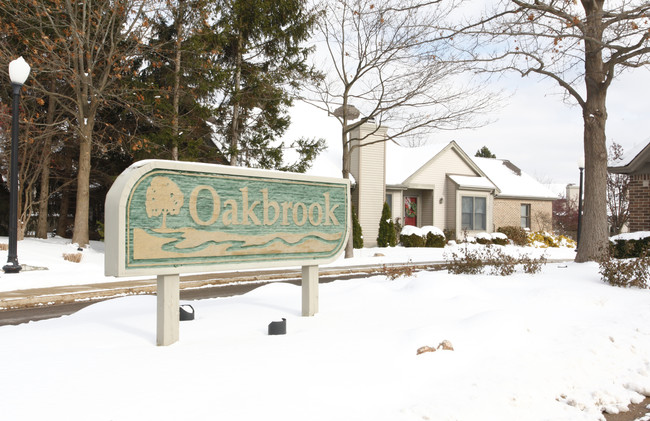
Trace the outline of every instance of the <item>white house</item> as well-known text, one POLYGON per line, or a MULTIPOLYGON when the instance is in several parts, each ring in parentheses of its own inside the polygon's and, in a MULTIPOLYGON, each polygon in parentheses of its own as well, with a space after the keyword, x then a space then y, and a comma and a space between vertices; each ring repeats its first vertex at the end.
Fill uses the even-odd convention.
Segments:
POLYGON ((503 226, 519 226, 533 230, 551 229, 552 213, 552 201, 557 198, 555 194, 507 160, 470 157, 453 141, 448 144, 423 148, 404 148, 385 140, 386 129, 367 123, 351 134, 352 144, 361 143, 365 146, 353 149, 350 171, 356 181, 352 195, 352 200, 362 227, 365 246, 375 246, 383 203, 387 202, 391 208, 392 217, 403 225, 427 226, 432 225, 444 230, 453 231, 459 238, 465 230, 470 233, 492 232, 503 226))

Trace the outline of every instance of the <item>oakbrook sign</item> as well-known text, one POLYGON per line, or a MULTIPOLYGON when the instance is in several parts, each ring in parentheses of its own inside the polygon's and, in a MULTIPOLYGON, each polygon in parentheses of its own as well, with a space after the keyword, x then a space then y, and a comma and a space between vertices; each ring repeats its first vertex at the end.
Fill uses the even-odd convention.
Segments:
POLYGON ((349 182, 343 179, 312 177, 299 174, 173 161, 149 160, 133 164, 116 179, 107 196, 105 210, 105 271, 107 276, 158 275, 158 296, 166 284, 161 278, 177 279, 180 273, 290 266, 303 266, 303 315, 311 315, 317 311, 317 295, 308 298, 313 302, 311 308, 305 308, 306 277, 311 272, 317 283, 317 266, 335 260, 344 249, 350 231, 349 210, 349 182))

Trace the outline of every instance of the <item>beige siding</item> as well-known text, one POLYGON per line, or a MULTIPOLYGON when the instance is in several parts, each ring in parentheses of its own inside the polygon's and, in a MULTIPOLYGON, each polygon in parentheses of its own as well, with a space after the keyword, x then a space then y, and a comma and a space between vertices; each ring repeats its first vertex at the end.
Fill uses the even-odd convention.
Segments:
POLYGON ((505 199, 494 198, 494 228, 496 231, 499 227, 508 226, 521 226, 521 205, 526 204, 531 205, 531 231, 551 230, 552 210, 552 201, 548 200, 505 199))
MULTIPOLYGON (((363 230, 364 246, 369 247, 375 246, 382 209, 385 198, 385 141, 356 148, 353 152, 351 159, 351 172, 357 182, 357 188, 355 192, 358 218, 363 230)), ((351 133, 351 139, 361 139, 361 143, 365 144, 383 138, 385 134, 385 129, 379 129, 378 132, 365 139, 363 139, 369 132, 376 129, 375 124, 365 124, 357 131, 351 133)))
POLYGON ((456 184, 449 179, 447 179, 445 183, 444 203, 445 213, 446 211, 444 227, 438 227, 442 229, 456 230, 456 196, 457 188, 456 184))

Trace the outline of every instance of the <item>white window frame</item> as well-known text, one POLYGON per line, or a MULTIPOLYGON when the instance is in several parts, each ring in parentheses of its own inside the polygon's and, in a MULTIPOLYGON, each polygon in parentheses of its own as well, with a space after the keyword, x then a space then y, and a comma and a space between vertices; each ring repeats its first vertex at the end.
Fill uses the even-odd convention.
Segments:
POLYGON ((467 230, 468 233, 473 233, 486 232, 491 233, 493 230, 493 197, 491 192, 470 190, 462 190, 458 189, 456 193, 456 234, 458 238, 461 238, 464 230, 462 226, 462 197, 478 197, 486 199, 486 213, 485 230, 467 230))

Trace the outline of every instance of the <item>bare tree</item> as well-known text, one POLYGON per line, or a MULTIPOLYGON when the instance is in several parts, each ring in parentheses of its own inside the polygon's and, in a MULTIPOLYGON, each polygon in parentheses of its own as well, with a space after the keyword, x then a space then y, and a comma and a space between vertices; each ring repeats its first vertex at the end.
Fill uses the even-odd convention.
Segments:
MULTIPOLYGON (((609 233, 613 235, 619 234, 627 222, 629 217, 629 207, 628 192, 630 179, 629 175, 623 174, 608 173, 607 180, 607 203, 608 217, 609 233)), ((620 161, 623 156, 623 147, 614 141, 610 146, 609 151, 609 157, 610 165, 620 161)))
MULTIPOLYGON (((477 112, 488 110, 494 103, 494 97, 481 86, 473 85, 467 75, 459 75, 464 65, 451 56, 437 29, 442 19, 450 14, 457 2, 401 0, 339 0, 325 3, 325 13, 319 23, 319 30, 327 57, 328 77, 310 92, 306 101, 336 117, 341 124, 342 158, 342 176, 349 179, 351 156, 354 148, 369 145, 374 142, 351 142, 350 133, 366 122, 374 120, 377 126, 388 127, 387 138, 379 141, 391 140, 407 146, 414 146, 428 139, 432 131, 457 129, 478 126, 477 112)), ((351 241, 346 250, 346 257, 352 257, 351 241)))
POLYGON ((607 148, 606 144, 607 94, 613 81, 622 70, 642 67, 648 64, 650 49, 648 43, 650 2, 642 0, 499 0, 496 10, 488 11, 482 18, 463 26, 461 31, 472 38, 460 37, 459 28, 447 33, 457 47, 468 53, 468 60, 485 63, 490 71, 517 71, 523 76, 538 74, 559 84, 565 94, 565 98, 581 107, 584 125, 585 191, 584 212, 580 246, 575 260, 581 262, 598 259, 607 247, 607 148), (482 54, 488 50, 492 54, 482 54))
MULTIPOLYGON (((120 80, 132 70, 133 60, 141 54, 142 40, 149 26, 142 23, 145 18, 145 6, 154 2, 147 0, 64 0, 56 1, 34 0, 27 5, 22 2, 5 2, 6 12, 20 22, 15 27, 29 27, 29 34, 24 36, 34 71, 34 84, 40 84, 53 78, 67 89, 56 89, 52 98, 67 115, 67 121, 59 130, 68 130, 69 138, 78 140, 79 150, 75 220, 72 241, 84 247, 89 241, 89 206, 91 155, 98 114, 102 108, 120 102, 136 102, 136 93, 120 84, 120 80)), ((47 93, 49 85, 36 87, 47 93)), ((19 38, 19 33, 11 34, 19 38)))

